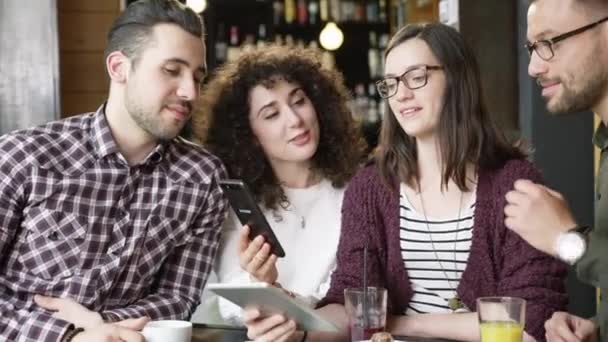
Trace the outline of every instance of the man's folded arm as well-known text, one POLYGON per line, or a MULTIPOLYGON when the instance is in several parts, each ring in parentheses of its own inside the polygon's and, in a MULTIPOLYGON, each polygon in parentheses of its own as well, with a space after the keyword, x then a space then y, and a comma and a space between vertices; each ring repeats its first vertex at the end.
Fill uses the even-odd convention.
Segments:
POLYGON ((0 341, 34 342, 47 341, 55 341, 60 342, 63 337, 72 326, 69 322, 52 317, 52 313, 43 311, 37 312, 31 312, 23 310, 15 310, 11 312, 2 312, 0 316, 0 341))

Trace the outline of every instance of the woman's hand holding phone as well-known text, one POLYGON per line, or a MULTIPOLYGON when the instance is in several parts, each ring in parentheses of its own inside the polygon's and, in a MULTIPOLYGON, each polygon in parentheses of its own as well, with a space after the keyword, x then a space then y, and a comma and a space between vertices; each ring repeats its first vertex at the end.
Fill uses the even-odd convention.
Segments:
POLYGON ((249 226, 245 225, 240 233, 238 249, 240 265, 243 270, 244 270, 259 281, 265 282, 270 284, 274 284, 278 277, 278 272, 276 266, 277 256, 273 254, 270 254, 270 245, 264 241, 264 237, 260 235, 250 241, 249 236, 250 229, 249 226))

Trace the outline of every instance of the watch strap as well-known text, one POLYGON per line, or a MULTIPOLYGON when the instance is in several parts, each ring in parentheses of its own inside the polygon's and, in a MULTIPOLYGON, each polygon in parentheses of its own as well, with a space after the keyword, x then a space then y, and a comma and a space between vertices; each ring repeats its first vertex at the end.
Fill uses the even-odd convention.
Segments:
POLYGON ((84 328, 78 327, 80 328, 71 329, 64 335, 63 342, 69 342, 78 334, 84 331, 84 328))
POLYGON ((578 233, 586 237, 587 237, 592 230, 592 227, 587 225, 582 225, 584 226, 577 226, 571 229, 570 230, 578 233))

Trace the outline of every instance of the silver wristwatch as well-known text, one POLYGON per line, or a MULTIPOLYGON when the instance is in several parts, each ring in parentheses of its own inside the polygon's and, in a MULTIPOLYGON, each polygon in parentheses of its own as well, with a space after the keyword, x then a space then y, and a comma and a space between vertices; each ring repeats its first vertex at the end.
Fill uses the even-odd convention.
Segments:
POLYGON ((590 228, 586 226, 576 227, 566 232, 561 233, 556 240, 555 249, 557 256, 563 261, 571 265, 575 264, 585 253, 587 246, 587 236, 590 230, 590 228))

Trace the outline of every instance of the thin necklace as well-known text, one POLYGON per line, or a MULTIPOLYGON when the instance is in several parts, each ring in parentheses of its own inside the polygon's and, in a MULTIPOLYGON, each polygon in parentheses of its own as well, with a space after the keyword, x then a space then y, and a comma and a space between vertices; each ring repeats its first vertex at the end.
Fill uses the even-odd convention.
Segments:
MULTIPOLYGON (((306 217, 298 212, 294 205, 289 201, 286 202, 287 206, 283 208, 285 209, 284 210, 291 212, 296 218, 299 222, 299 225, 301 229, 305 229, 306 227, 306 217)), ((274 221, 278 223, 283 221, 283 217, 275 210, 274 209, 272 213, 274 221)))
MULTIPOLYGON (((315 187, 319 187, 323 180, 322 179, 314 184, 307 188, 303 188, 302 190, 309 191, 315 191, 314 197, 307 203, 309 207, 305 213, 300 212, 292 202, 286 199, 284 209, 292 213, 296 218, 299 222, 300 229, 305 229, 307 223, 306 219, 306 215, 310 212, 310 205, 316 202, 321 195, 322 191, 320 188, 312 188, 315 187)), ((282 221, 282 218, 277 212, 272 212, 276 223, 282 221)))
MULTIPOLYGON (((293 203, 293 202, 290 201, 287 210, 293 212, 298 219, 299 219, 300 227, 301 229, 305 229, 307 224, 306 219, 306 215, 311 211, 310 206, 316 202, 320 196, 321 194, 321 189, 318 188, 311 190, 316 192, 311 200, 307 203, 308 205, 308 210, 304 213, 300 212, 293 203)), ((310 187, 314 187, 319 185, 319 183, 318 183, 310 187)))
MULTIPOLYGON (((418 183, 418 193, 426 226, 431 242, 431 246, 435 257, 438 263, 443 274, 445 275, 448 285, 454 293, 454 297, 450 298, 448 301, 448 305, 451 310, 454 311, 464 307, 464 306, 456 291, 456 287, 452 285, 448 275, 444 268, 436 250, 431 231, 429 226, 429 222, 427 217, 423 198, 422 193, 420 190, 420 186, 418 183)), ((464 193, 465 192, 461 191, 459 203, 458 215, 456 228, 455 230, 456 234, 454 238, 453 256, 455 269, 454 274, 457 272, 456 267, 456 247, 459 231, 458 231, 460 223, 461 215, 462 204, 464 193)))
POLYGON ((306 227, 306 219, 304 215, 300 213, 299 212, 291 202, 288 210, 289 210, 293 212, 297 218, 299 218, 300 223, 300 227, 301 229, 305 229, 306 227))

